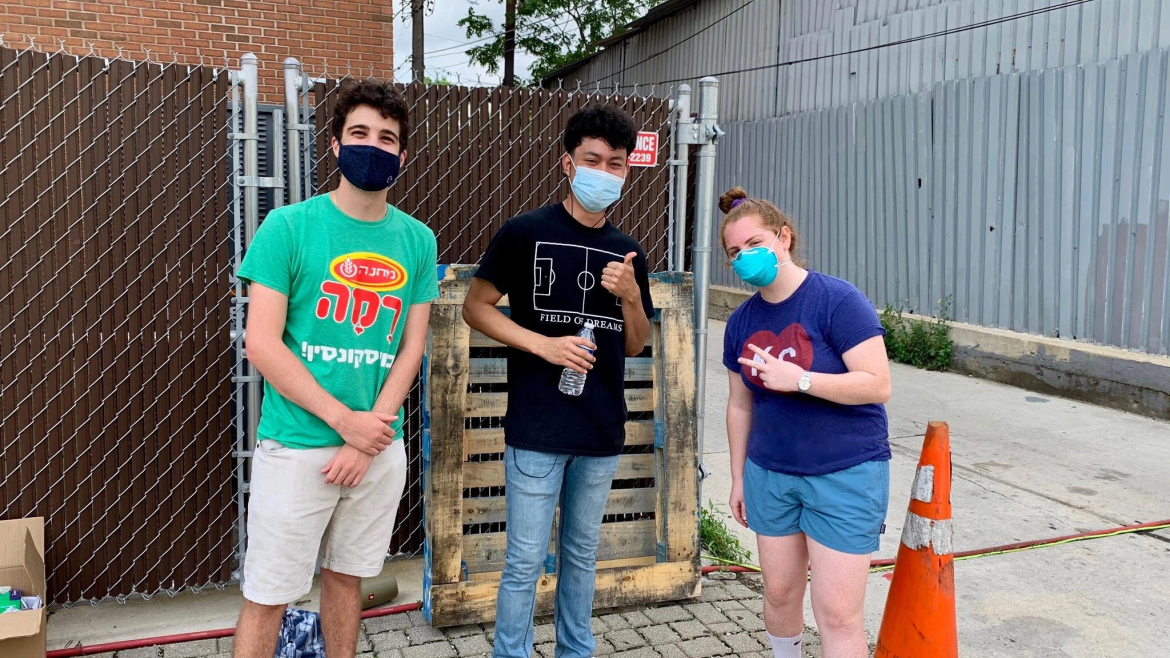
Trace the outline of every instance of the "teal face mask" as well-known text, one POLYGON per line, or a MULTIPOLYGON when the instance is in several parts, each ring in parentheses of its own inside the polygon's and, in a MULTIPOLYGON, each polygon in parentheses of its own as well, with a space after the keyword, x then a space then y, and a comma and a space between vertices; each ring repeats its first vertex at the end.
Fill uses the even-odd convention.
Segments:
POLYGON ((774 281, 778 273, 779 266, 787 265, 790 261, 779 263, 776 254, 771 249, 779 235, 779 233, 768 247, 762 246, 740 251, 732 261, 731 264, 737 275, 747 283, 756 287, 766 287, 774 281))

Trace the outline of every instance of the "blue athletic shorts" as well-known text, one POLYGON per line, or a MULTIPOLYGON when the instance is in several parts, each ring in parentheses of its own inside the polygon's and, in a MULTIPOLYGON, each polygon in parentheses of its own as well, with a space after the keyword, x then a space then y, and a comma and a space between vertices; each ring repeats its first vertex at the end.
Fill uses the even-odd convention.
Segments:
POLYGON ((767 470, 747 459, 744 476, 744 497, 750 529, 760 535, 771 537, 787 536, 802 532, 830 549, 849 554, 869 554, 878 549, 888 506, 889 494, 889 461, 869 461, 841 471, 817 476, 794 476, 767 470))

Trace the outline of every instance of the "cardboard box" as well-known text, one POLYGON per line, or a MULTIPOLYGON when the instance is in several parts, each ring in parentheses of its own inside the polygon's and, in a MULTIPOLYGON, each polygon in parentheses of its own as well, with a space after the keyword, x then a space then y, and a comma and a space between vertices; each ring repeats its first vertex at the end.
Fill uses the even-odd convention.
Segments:
MULTIPOLYGON (((24 596, 39 596, 43 601, 47 601, 44 556, 44 518, 0 521, 0 584, 21 589, 24 596)), ((0 655, 4 658, 44 658, 46 651, 46 608, 0 614, 0 655)))

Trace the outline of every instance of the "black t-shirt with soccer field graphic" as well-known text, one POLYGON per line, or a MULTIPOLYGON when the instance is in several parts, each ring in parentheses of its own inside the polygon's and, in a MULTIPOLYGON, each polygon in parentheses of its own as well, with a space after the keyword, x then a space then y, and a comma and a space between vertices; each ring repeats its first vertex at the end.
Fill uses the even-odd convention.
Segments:
POLYGON ((625 347, 624 322, 621 301, 601 285, 601 275, 608 262, 622 261, 630 251, 638 254, 632 262, 646 317, 653 318, 645 254, 638 242, 607 222, 595 230, 580 224, 558 203, 510 219, 495 235, 475 275, 494 284, 501 293, 508 295, 512 321, 527 329, 551 337, 577 334, 587 320, 594 324, 596 362, 588 375, 582 395, 573 398, 558 391, 562 369, 530 353, 508 347, 508 405, 505 423, 505 443, 511 447, 553 453, 592 456, 619 455, 624 444, 627 413, 624 390, 625 347))

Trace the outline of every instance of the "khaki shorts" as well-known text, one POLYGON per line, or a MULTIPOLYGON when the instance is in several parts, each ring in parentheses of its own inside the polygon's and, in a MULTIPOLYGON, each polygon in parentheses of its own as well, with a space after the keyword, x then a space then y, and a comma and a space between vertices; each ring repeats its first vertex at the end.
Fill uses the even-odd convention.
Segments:
POLYGON ((339 448, 290 449, 272 440, 262 440, 254 453, 247 523, 247 549, 244 565, 242 589, 245 598, 261 605, 282 605, 295 601, 310 591, 317 557, 322 557, 321 568, 357 577, 374 577, 381 572, 394 530, 395 518, 406 480, 407 462, 403 441, 397 440, 373 461, 361 484, 353 489, 325 483, 321 470, 332 458, 339 448))

